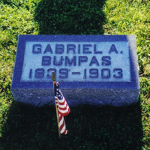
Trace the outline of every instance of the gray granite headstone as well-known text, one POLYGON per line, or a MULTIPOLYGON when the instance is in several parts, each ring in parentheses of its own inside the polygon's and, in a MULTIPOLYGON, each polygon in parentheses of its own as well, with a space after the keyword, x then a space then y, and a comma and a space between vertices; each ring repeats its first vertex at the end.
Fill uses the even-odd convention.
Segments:
POLYGON ((52 71, 55 71, 56 79, 60 84, 60 88, 69 105, 71 106, 75 106, 79 104, 106 105, 123 106, 138 102, 139 92, 138 61, 136 51, 136 39, 134 35, 20 35, 18 41, 17 51, 11 89, 15 100, 22 102, 40 106, 47 104, 54 105, 54 99, 52 77, 52 71))

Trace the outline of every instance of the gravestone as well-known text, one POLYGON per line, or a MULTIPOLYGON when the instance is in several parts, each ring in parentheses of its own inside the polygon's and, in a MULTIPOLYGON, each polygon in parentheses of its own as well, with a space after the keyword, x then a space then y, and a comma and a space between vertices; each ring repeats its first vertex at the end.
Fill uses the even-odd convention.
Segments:
POLYGON ((17 51, 11 89, 15 100, 22 102, 40 106, 47 104, 54 105, 54 99, 52 77, 52 71, 55 71, 56 79, 60 84, 60 88, 69 105, 71 106, 75 106, 79 104, 106 105, 123 106, 138 102, 139 92, 138 61, 136 51, 136 39, 134 35, 20 35, 18 41, 17 51))

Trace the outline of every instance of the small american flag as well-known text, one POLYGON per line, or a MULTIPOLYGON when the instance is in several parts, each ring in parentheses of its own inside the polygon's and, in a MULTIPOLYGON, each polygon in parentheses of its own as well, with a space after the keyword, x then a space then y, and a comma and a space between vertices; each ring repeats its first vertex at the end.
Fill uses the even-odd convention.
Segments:
POLYGON ((70 109, 64 97, 59 88, 59 84, 57 81, 55 84, 55 100, 56 106, 58 110, 59 122, 60 133, 63 134, 67 134, 68 131, 66 130, 65 119, 64 121, 64 116, 66 116, 70 113, 70 109))

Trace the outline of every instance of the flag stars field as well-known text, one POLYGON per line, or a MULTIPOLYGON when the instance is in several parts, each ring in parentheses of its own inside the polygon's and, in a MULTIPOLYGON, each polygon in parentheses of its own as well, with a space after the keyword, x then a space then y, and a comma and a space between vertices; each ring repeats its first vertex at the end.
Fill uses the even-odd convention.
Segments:
POLYGON ((49 149, 56 150, 68 149, 72 150, 76 149, 81 150, 107 149, 112 150, 150 150, 150 96, 149 92, 150 86, 150 71, 147 67, 150 61, 149 53, 150 55, 150 17, 149 13, 150 7, 150 0, 120 0, 82 1, 76 0, 72 1, 60 0, 54 2, 53 0, 19 0, 2 0, 0 3, 1 10, 0 21, 0 49, 0 55, 1 60, 0 71, 0 149, 5 150, 36 150, 40 149, 49 150, 49 149), (12 73, 16 52, 18 36, 25 34, 55 34, 77 34, 75 35, 94 34, 115 35, 122 34, 135 34, 137 41, 137 49, 139 65, 141 94, 140 95, 140 102, 132 106, 120 108, 109 107, 107 106, 102 108, 90 106, 83 106, 71 108, 72 113, 67 116, 66 124, 69 132, 61 142, 58 141, 55 111, 55 107, 46 106, 41 108, 37 108, 21 104, 13 101, 12 95, 10 89, 12 77, 12 73))

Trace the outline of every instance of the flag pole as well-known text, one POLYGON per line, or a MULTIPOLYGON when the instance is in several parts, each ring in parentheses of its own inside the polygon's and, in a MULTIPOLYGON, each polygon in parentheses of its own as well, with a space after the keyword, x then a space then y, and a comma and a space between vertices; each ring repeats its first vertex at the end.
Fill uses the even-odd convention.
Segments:
MULTIPOLYGON (((61 138, 60 130, 59 126, 59 122, 58 109, 55 101, 56 114, 57 118, 58 130, 59 138, 61 138)), ((56 79, 54 71, 52 73, 53 86, 54 92, 54 96, 55 94, 55 89, 56 91, 55 86, 56 79)))

